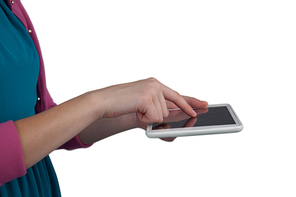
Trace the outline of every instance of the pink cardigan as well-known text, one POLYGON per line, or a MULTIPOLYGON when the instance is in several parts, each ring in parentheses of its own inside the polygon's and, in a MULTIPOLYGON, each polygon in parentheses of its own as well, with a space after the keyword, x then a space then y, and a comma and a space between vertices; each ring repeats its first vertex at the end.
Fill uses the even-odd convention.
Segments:
MULTIPOLYGON (((14 179, 26 175, 26 169, 24 163, 22 149, 19 137, 15 126, 13 121, 8 121, 0 124, 0 187, 4 184, 14 179)), ((46 87, 45 73, 43 60, 38 40, 33 26, 31 21, 20 0, 15 0, 11 1, 9 0, 8 4, 13 13, 16 15, 26 28, 30 34, 33 41, 34 41, 40 60, 40 69, 38 81, 37 86, 37 92, 38 100, 35 109, 36 113, 39 113, 57 105, 53 101, 46 87)), ((77 136, 76 136, 59 148, 64 149, 71 150, 79 148, 85 148, 90 146, 83 145, 77 136)))

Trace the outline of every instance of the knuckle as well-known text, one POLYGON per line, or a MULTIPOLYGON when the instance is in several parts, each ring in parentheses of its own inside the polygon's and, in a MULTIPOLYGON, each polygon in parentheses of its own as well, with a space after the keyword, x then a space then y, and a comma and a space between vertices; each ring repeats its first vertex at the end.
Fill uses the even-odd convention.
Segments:
POLYGON ((157 122, 158 123, 159 123, 163 122, 163 118, 159 118, 157 122))
POLYGON ((159 85, 161 85, 159 81, 157 79, 153 78, 149 78, 149 85, 155 88, 160 88, 161 86, 159 85))
POLYGON ((148 80, 153 81, 159 81, 155 78, 153 77, 149 77, 151 78, 148 78, 148 80))
POLYGON ((174 93, 176 97, 180 98, 181 97, 180 93, 174 90, 174 93))
POLYGON ((147 87, 146 92, 146 94, 149 94, 150 96, 154 96, 158 95, 159 90, 153 86, 149 86, 151 87, 147 87))
POLYGON ((176 91, 174 91, 174 99, 175 97, 176 101, 181 102, 183 99, 181 95, 176 91))
POLYGON ((159 119, 157 116, 154 116, 150 118, 150 121, 153 123, 158 123, 159 119))
POLYGON ((142 96, 141 100, 143 100, 143 102, 149 103, 153 102, 153 99, 150 93, 149 92, 145 92, 142 96))
POLYGON ((169 115, 169 113, 167 109, 164 114, 164 118, 167 118, 169 115))
POLYGON ((155 117, 154 115, 153 122, 156 123, 161 123, 163 120, 163 118, 157 115, 155 117))

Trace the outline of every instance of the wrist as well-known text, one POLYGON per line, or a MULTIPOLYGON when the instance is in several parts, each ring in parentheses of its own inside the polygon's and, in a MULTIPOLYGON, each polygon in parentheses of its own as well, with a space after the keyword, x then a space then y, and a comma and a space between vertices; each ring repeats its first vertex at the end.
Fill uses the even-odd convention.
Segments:
MULTIPOLYGON (((108 103, 106 103, 106 99, 108 99, 104 97, 104 92, 103 94, 101 90, 94 90, 96 91, 91 91, 86 93, 90 99, 90 102, 96 114, 97 119, 100 119, 105 118, 108 105, 108 103)), ((124 119, 128 118, 129 119, 125 121, 130 121, 130 125, 133 125, 133 128, 140 128, 145 130, 148 124, 144 122, 140 121, 140 120, 137 116, 137 115, 136 111, 135 113, 125 114, 128 115, 124 119)), ((118 117, 116 114, 113 114, 113 116, 118 117)))

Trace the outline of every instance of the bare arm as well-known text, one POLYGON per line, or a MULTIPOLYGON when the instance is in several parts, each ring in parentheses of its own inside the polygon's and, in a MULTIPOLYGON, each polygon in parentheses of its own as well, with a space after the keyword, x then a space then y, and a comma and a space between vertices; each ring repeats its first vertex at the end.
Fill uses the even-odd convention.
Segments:
MULTIPOLYGON (((146 123, 151 122, 160 122, 168 116, 168 112, 166 100, 170 101, 180 108, 190 116, 194 117, 196 114, 186 100, 176 92, 163 85, 154 78, 148 79, 126 84, 117 85, 86 93, 41 113, 15 122, 22 146, 25 165, 27 169, 42 159, 51 152, 59 147, 75 136, 81 133, 79 137, 81 138, 83 143, 88 144, 103 138, 108 135, 132 128, 137 125, 131 115, 136 116, 136 122, 146 123), (124 121, 117 127, 110 130, 105 130, 102 134, 104 128, 106 129, 110 121, 124 121), (96 128, 102 127, 99 131, 96 128)), ((204 105, 207 103, 202 103, 196 99, 190 100, 191 105, 204 105)))
POLYGON ((29 168, 42 159, 51 152, 70 140, 98 118, 97 109, 93 107, 99 98, 94 98, 91 92, 84 94, 36 115, 23 119, 14 122, 18 132, 22 146, 25 165, 27 169, 29 168))

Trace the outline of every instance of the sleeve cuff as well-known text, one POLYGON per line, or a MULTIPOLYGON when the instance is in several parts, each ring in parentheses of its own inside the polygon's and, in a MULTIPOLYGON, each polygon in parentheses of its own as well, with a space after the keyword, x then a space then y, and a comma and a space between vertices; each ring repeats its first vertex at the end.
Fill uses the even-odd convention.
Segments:
POLYGON ((13 121, 7 121, 9 122, 1 123, 0 126, 0 175, 1 173, 0 180, 0 186, 14 179, 25 175, 27 171, 26 170, 24 162, 22 148, 18 133, 13 121))
POLYGON ((80 148, 87 148, 91 146, 92 146, 92 144, 86 145, 81 142, 78 135, 76 135, 76 136, 63 145, 58 149, 61 149, 72 150, 80 148))

